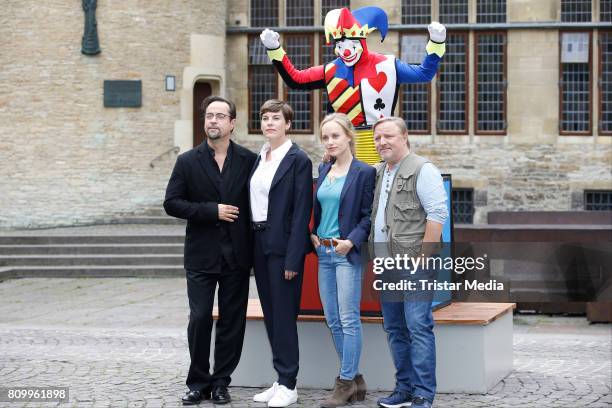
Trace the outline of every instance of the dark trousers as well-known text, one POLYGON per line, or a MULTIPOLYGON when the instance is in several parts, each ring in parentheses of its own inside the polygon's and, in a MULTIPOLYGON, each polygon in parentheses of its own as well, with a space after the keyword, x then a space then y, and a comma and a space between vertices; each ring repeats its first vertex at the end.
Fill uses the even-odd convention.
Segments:
POLYGON ((241 354, 245 330, 249 282, 249 272, 244 270, 230 270, 225 262, 221 260, 221 265, 213 271, 186 271, 187 283, 187 289, 190 311, 189 323, 187 331, 191 362, 186 384, 190 390, 202 390, 215 385, 229 385, 231 380, 230 376, 238 364, 241 354), (219 317, 216 323, 216 327, 213 374, 210 374, 210 348, 213 323, 212 313, 215 290, 218 283, 218 303, 219 317))
POLYGON ((255 231, 254 269, 257 287, 263 311, 265 325, 272 351, 274 368, 278 374, 278 383, 292 390, 296 386, 299 363, 299 351, 297 327, 297 319, 300 303, 303 276, 300 274, 291 280, 285 280, 284 275, 284 268, 285 260, 283 256, 272 255, 266 256, 263 251, 262 240, 263 232, 255 231))

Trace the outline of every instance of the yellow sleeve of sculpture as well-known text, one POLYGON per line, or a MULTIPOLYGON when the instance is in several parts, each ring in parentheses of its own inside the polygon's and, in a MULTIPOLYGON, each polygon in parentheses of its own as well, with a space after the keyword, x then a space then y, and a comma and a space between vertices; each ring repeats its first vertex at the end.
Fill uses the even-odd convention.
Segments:
POLYGON ((270 60, 272 61, 276 60, 277 61, 282 61, 283 58, 286 53, 284 49, 281 47, 278 48, 273 50, 267 50, 267 54, 270 60))
POLYGON ((445 52, 445 43, 436 43, 430 40, 427 45, 426 47, 426 51, 428 55, 434 53, 440 57, 441 59, 445 52))

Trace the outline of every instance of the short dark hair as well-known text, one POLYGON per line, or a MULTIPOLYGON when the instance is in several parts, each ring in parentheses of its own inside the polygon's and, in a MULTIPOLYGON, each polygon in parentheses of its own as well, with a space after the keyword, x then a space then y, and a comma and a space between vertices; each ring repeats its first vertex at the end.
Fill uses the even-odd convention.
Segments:
POLYGON ((274 99, 270 99, 263 103, 260 109, 260 117, 265 113, 272 112, 282 112, 284 118, 286 122, 292 121, 294 113, 292 108, 287 102, 274 99))
POLYGON ((225 98, 218 96, 211 95, 205 98, 202 102, 200 108, 202 119, 205 116, 207 107, 214 102, 222 102, 227 104, 229 108, 230 119, 236 119, 236 108, 235 104, 231 101, 225 98))

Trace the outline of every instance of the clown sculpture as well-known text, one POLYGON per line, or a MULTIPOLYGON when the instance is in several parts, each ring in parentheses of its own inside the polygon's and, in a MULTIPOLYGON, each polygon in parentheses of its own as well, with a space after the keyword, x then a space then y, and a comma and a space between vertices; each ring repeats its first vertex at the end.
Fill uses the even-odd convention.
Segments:
POLYGON ((383 41, 387 33, 388 21, 386 13, 378 7, 363 7, 352 12, 346 8, 331 10, 326 16, 324 23, 326 42, 330 44, 330 36, 335 42, 334 52, 339 57, 327 64, 300 70, 295 68, 279 42, 279 34, 267 28, 259 35, 270 59, 287 85, 292 88, 308 90, 326 88, 330 105, 334 111, 347 114, 356 128, 363 130, 358 134, 357 147, 357 156, 362 160, 372 163, 379 161, 378 156, 374 150, 370 128, 381 117, 392 116, 397 100, 400 84, 409 83, 430 82, 436 74, 440 60, 445 51, 446 28, 438 22, 432 22, 428 27, 430 38, 425 50, 427 54, 420 66, 407 64, 391 55, 384 55, 368 51, 366 38, 369 33, 378 29, 383 41))

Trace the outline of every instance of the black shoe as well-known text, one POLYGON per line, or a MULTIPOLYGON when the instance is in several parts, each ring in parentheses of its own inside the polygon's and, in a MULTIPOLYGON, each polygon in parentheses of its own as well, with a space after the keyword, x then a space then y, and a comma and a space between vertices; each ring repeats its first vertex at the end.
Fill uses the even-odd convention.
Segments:
POLYGON ((211 392, 209 388, 200 391, 194 390, 188 391, 182 398, 183 405, 194 405, 198 404, 203 400, 211 400, 211 392))
POLYGON ((232 401, 228 390, 228 387, 223 385, 218 385, 213 387, 212 394, 212 400, 214 404, 220 404, 218 405, 226 404, 232 401))

